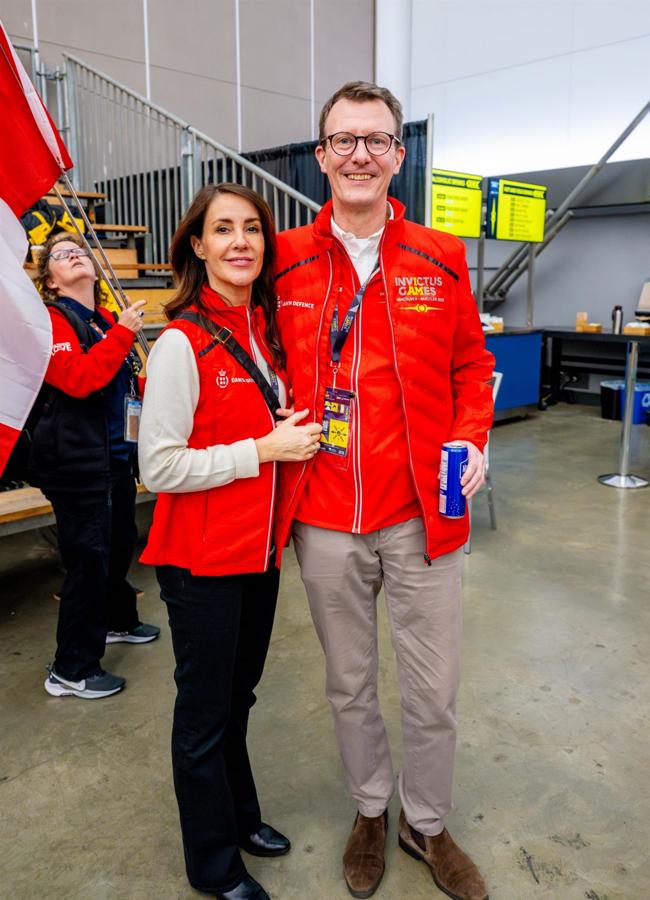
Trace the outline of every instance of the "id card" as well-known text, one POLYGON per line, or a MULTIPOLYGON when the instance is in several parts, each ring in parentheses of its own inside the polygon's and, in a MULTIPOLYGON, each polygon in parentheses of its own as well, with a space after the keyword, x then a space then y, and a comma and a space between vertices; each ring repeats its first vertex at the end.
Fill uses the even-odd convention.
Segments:
POLYGON ((350 439, 351 419, 351 408, 355 394, 347 390, 328 387, 325 392, 324 411, 320 441, 320 450, 341 457, 347 457, 350 439))
POLYGON ((139 427, 142 408, 142 402, 137 398, 127 394, 124 399, 124 440, 127 442, 137 443, 138 439, 139 427))

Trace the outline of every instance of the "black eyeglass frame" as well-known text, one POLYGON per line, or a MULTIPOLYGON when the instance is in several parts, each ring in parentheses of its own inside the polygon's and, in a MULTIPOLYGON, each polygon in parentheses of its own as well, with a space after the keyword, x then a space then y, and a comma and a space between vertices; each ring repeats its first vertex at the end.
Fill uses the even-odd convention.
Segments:
POLYGON ((380 157, 387 154, 393 146, 393 142, 400 144, 402 143, 401 139, 389 132, 375 131, 367 135, 355 135, 350 132, 340 131, 327 136, 321 142, 322 147, 329 141, 331 149, 336 155, 344 157, 351 156, 355 153, 360 140, 363 140, 367 152, 372 156, 380 157), (338 135, 347 135, 355 139, 355 145, 349 153, 341 153, 334 148, 332 141, 338 135), (375 135, 382 135, 390 138, 390 142, 386 150, 381 153, 374 153, 368 146, 367 140, 375 135))
POLYGON ((70 249, 65 248, 61 250, 54 249, 48 255, 47 259, 55 259, 55 261, 59 261, 70 258, 71 256, 91 257, 92 253, 85 247, 79 247, 75 249, 69 248, 70 249), (64 253, 65 255, 57 258, 53 255, 56 253, 64 253))

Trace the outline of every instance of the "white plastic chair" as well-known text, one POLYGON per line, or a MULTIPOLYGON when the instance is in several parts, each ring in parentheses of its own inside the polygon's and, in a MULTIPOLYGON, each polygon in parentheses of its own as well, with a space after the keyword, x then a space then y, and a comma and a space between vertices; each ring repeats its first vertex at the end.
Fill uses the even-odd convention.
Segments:
MULTIPOLYGON (((490 466, 489 448, 491 431, 490 430, 484 450, 485 470, 485 483, 473 499, 481 495, 486 493, 490 520, 490 526, 494 531, 497 528, 496 517, 493 495, 493 486, 491 477, 490 466)), ((494 371, 491 381, 493 401, 495 406, 500 386, 503 378, 503 373, 494 371)), ((471 551, 472 505, 473 500, 468 501, 468 511, 470 530, 467 541, 464 546, 464 552, 468 555, 471 551)))

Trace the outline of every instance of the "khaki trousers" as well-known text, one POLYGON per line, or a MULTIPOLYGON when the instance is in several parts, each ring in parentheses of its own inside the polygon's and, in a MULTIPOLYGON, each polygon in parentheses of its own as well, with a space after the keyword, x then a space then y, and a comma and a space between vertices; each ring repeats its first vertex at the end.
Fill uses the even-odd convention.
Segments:
POLYGON ((322 529, 295 521, 293 538, 313 619, 326 658, 326 692, 333 714, 335 731, 350 790, 363 816, 379 816, 387 807, 394 790, 394 773, 385 725, 381 715, 377 693, 378 651, 376 598, 383 583, 399 678, 403 748, 399 790, 405 816, 414 829, 433 836, 443 831, 443 817, 450 810, 456 737, 456 702, 460 669, 462 548, 433 560, 431 567, 424 563, 425 540, 422 520, 417 518, 364 535, 322 529))

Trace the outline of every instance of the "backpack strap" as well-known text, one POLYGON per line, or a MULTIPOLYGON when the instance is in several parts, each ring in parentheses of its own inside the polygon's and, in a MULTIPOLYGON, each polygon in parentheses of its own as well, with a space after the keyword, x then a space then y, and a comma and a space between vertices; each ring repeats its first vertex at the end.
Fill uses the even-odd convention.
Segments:
POLYGON ((89 347, 88 340, 88 327, 81 317, 61 303, 53 301, 45 301, 46 307, 55 309, 62 314, 72 328, 79 341, 82 348, 83 352, 87 352, 89 347))

